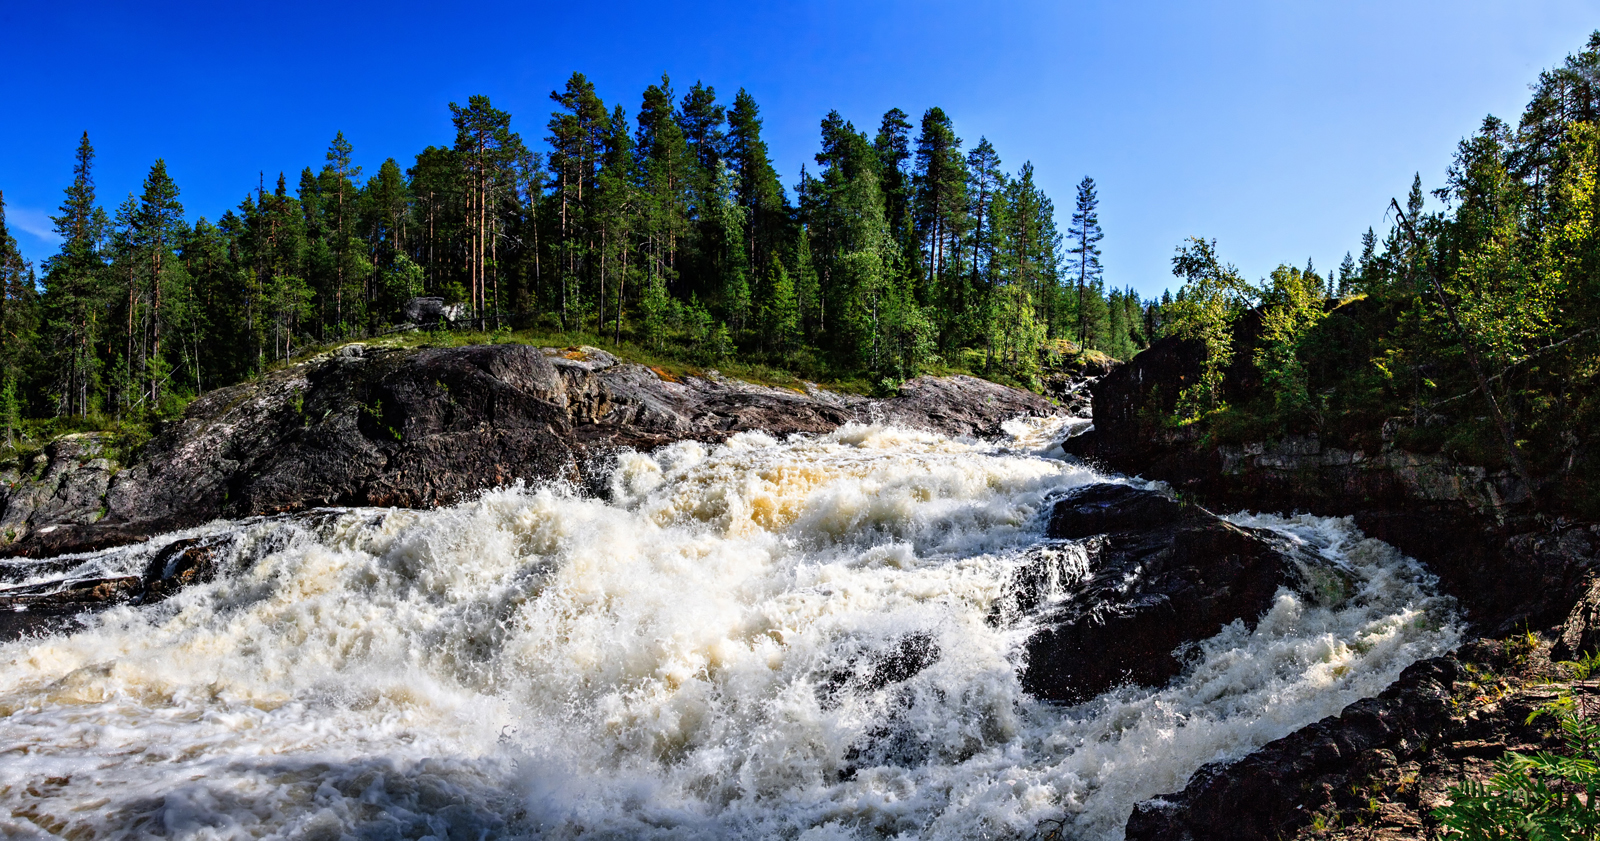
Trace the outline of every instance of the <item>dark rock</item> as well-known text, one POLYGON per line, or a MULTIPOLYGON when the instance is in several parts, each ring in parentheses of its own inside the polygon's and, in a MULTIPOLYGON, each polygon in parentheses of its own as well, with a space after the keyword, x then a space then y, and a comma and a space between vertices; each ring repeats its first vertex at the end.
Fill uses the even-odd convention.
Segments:
POLYGON ((1331 717, 1270 743, 1236 763, 1206 765, 1194 774, 1182 793, 1165 795, 1137 805, 1128 821, 1125 837, 1131 841, 1265 841, 1288 837, 1311 820, 1357 772, 1357 759, 1382 749, 1412 751, 1434 742, 1453 725, 1450 702, 1455 682, 1463 676, 1459 663, 1452 657, 1421 661, 1407 668, 1396 682, 1376 699, 1363 699, 1347 707, 1339 716, 1331 717))
POLYGON ((1263 841, 1301 837, 1334 838, 1438 838, 1439 826, 1430 813, 1451 800, 1450 788, 1467 781, 1486 782, 1507 750, 1525 753, 1560 749, 1560 729, 1553 717, 1534 715, 1562 697, 1579 710, 1600 710, 1600 681, 1561 679, 1542 646, 1529 648, 1525 634, 1504 641, 1480 640, 1464 646, 1453 654, 1412 664, 1382 695, 1352 703, 1341 712, 1270 743, 1237 762, 1207 765, 1195 774, 1181 793, 1164 795, 1136 806, 1126 828, 1129 841, 1221 841, 1263 841), (1313 824, 1351 827, 1350 832, 1313 829, 1313 824))
POLYGON ((1554 648, 1551 655, 1553 659, 1576 660, 1586 654, 1600 652, 1600 576, 1590 574, 1579 588, 1580 595, 1557 632, 1554 648))
POLYGON ((1054 507, 1048 529, 1049 536, 1061 539, 1077 539, 1104 533, 1157 529, 1170 525, 1185 515, 1182 504, 1160 493, 1139 490, 1129 485, 1105 483, 1090 486, 1057 503, 1054 507))
POLYGON ((75 580, 63 582, 55 581, 39 584, 0 589, 0 610, 9 609, 43 607, 67 607, 77 605, 111 604, 134 599, 143 591, 143 582, 138 576, 118 576, 75 580))
POLYGON ((97 522, 104 514, 104 498, 114 473, 114 465, 107 455, 111 439, 104 434, 80 433, 61 437, 53 441, 23 470, 8 476, 0 473, 0 479, 7 487, 0 491, 0 546, 15 542, 28 534, 53 528, 97 522))
POLYGON ((208 538, 190 538, 176 541, 163 548, 153 556, 141 579, 142 602, 147 604, 159 601, 192 584, 207 582, 215 578, 219 569, 219 557, 231 540, 230 536, 208 538))
POLYGON ((834 708, 841 693, 871 693, 910 679, 938 660, 942 652, 935 638, 927 632, 912 632, 901 637, 891 646, 876 650, 863 651, 850 658, 846 665, 824 676, 817 686, 817 697, 825 708, 834 708))
MULTIPOLYGON (((1457 598, 1470 624, 1480 633, 1498 635, 1517 625, 1545 629, 1563 620, 1577 596, 1578 584, 1595 564, 1586 526, 1545 524, 1532 512, 1530 491, 1506 472, 1463 463, 1445 454, 1410 452, 1394 447, 1391 435, 1336 441, 1308 433, 1243 444, 1207 444, 1202 424, 1172 426, 1161 421, 1175 410, 1177 394, 1197 378, 1205 351, 1201 343, 1165 338, 1092 385, 1094 429, 1063 444, 1068 451, 1114 470, 1167 482, 1210 507, 1227 510, 1308 511, 1327 516, 1353 516, 1366 535, 1380 539, 1423 562, 1440 577, 1441 590, 1457 598)), ((1241 351, 1228 370, 1225 383, 1231 399, 1243 401, 1260 388, 1259 375, 1241 351)), ((1236 343, 1249 346, 1257 320, 1240 322, 1236 343)))
POLYGON ((625 447, 646 450, 680 439, 719 442, 740 431, 759 430, 776 435, 829 432, 848 422, 887 421, 954 435, 992 435, 1009 417, 1057 411, 1045 398, 970 377, 922 378, 906 382, 896 397, 879 400, 820 391, 804 393, 717 377, 673 377, 590 348, 540 349, 516 344, 387 351, 354 344, 250 382, 208 393, 146 444, 136 461, 113 476, 110 464, 52 455, 39 480, 19 476, 5 496, 4 523, 14 523, 7 554, 38 558, 123 544, 219 518, 298 511, 325 505, 434 506, 517 481, 569 480, 602 491, 613 452, 625 447))
MULTIPOLYGON (((1166 481, 1211 507, 1352 516, 1362 531, 1425 563, 1439 578, 1440 590, 1456 598, 1473 632, 1496 636, 1544 631, 1556 640, 1551 656, 1573 659, 1600 646, 1600 526, 1565 520, 1560 505, 1536 496, 1507 471, 1463 463, 1446 454, 1408 452, 1396 446, 1393 429, 1361 429, 1347 419, 1330 419, 1326 437, 1308 432, 1234 444, 1208 443, 1202 424, 1165 425, 1177 395, 1198 373, 1203 347, 1166 339, 1092 386, 1095 430, 1066 444, 1067 449, 1118 471, 1166 481)), ((1183 792, 1142 803, 1127 826, 1129 839, 1289 838, 1308 825, 1313 814, 1386 816, 1399 834, 1370 837, 1420 837, 1451 782, 1484 770, 1507 749, 1541 741, 1526 720, 1552 690, 1533 688, 1502 696, 1505 682, 1480 692, 1477 681, 1506 664, 1485 664, 1481 650, 1415 666, 1381 696, 1354 704, 1342 715, 1303 729, 1235 763, 1201 769, 1183 792), (1378 811, 1354 792, 1389 778, 1397 798, 1378 811), (1478 709, 1471 717, 1454 717, 1441 706, 1442 693, 1454 686, 1450 707, 1478 709), (1475 670, 1470 680, 1455 671, 1468 666, 1475 670)), ((1227 371, 1223 388, 1230 403, 1243 406, 1262 386, 1247 353, 1240 352, 1227 371)), ((1254 342, 1247 330, 1236 337, 1236 348, 1254 342)))
MULTIPOLYGON (((54 573, 63 574, 61 578, 40 583, 0 588, 0 611, 15 614, 6 625, 15 633, 44 624, 52 617, 69 612, 98 609, 129 601, 149 604, 165 599, 185 587, 214 579, 233 540, 232 535, 221 534, 206 537, 180 539, 166 544, 152 553, 141 576, 71 577, 73 569, 85 563, 82 557, 15 565, 14 569, 5 569, 6 577, 38 577, 54 573)), ((127 551, 148 552, 146 548, 136 547, 127 551)), ((5 637, 5 630, 0 628, 0 639, 5 637)))
MULTIPOLYGON (((1287 543, 1267 533, 1236 527, 1195 506, 1183 506, 1155 492, 1124 485, 1093 485, 1057 503, 1051 522, 1050 537, 1086 540, 1087 567, 1075 579, 1059 580, 1062 591, 1039 620, 1041 628, 1028 642, 1023 685, 1033 695, 1055 701, 1079 703, 1120 684, 1160 685, 1182 671, 1182 648, 1211 636, 1236 619, 1251 627, 1270 606, 1278 587, 1297 583, 1297 567, 1287 543)), ((1052 577, 1024 567, 1012 586, 1037 586, 1052 577)), ((1024 606, 1045 601, 1036 595, 1019 599, 1024 606)))
POLYGON ((1078 353, 1071 355, 1063 355, 1053 365, 1048 365, 1043 373, 1044 391, 1070 414, 1076 416, 1088 416, 1091 410, 1090 387, 1123 363, 1104 355, 1078 353))

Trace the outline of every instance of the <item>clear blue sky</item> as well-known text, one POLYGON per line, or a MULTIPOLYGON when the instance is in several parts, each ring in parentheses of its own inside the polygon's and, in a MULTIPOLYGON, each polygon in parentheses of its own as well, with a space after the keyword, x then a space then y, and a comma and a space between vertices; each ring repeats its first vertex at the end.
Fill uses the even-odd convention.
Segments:
POLYGON ((334 131, 344 131, 369 175, 391 155, 407 167, 420 148, 452 141, 447 104, 481 92, 513 114, 513 127, 541 147, 551 92, 575 69, 594 80, 603 99, 636 112, 642 89, 666 71, 680 92, 701 79, 727 100, 743 85, 760 104, 774 161, 789 188, 816 150, 819 119, 832 108, 869 131, 891 106, 914 115, 935 104, 949 112, 968 147, 985 134, 1009 171, 1031 159, 1065 226, 1076 182, 1087 173, 1099 183, 1107 281, 1152 295, 1171 284, 1169 256, 1186 235, 1216 237, 1223 256, 1256 279, 1281 262, 1332 268, 1369 224, 1383 229, 1385 205, 1420 171, 1426 188, 1438 186, 1456 144, 1489 112, 1514 121, 1538 72, 1579 49, 1600 20, 1600 2, 1137 2, 948 3, 944 2, 540 3, 84 3, 67 0, 0 0, 6 92, 0 114, 0 179, 13 229, 27 257, 38 262, 55 251, 47 217, 60 204, 78 134, 87 129, 96 147, 100 200, 110 209, 138 185, 154 158, 165 157, 191 218, 220 216, 265 177, 319 165, 334 131))

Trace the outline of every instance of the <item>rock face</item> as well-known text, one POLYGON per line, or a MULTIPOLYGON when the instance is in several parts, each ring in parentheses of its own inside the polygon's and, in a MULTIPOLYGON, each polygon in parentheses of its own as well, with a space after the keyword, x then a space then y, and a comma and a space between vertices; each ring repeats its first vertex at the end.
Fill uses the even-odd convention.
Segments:
POLYGON ((115 467, 108 455, 108 436, 76 433, 58 438, 20 470, 0 473, 0 501, 0 544, 10 543, 30 533, 97 522, 105 514, 104 501, 115 467))
POLYGON ((355 344, 251 382, 213 392, 192 403, 182 420, 167 426, 119 473, 69 439, 57 443, 37 468, 38 478, 18 476, 4 500, 0 521, 10 525, 7 553, 37 557, 116 545, 214 519, 292 511, 323 505, 432 506, 452 502, 464 494, 513 482, 566 479, 600 489, 610 454, 623 447, 646 449, 683 438, 714 442, 748 429, 777 434, 830 431, 850 421, 886 421, 958 435, 993 435, 1008 417, 1056 411, 1044 398, 970 377, 924 378, 907 382, 897 397, 879 400, 819 391, 807 394, 710 376, 675 378, 590 348, 540 349, 515 344, 385 351, 355 344))
MULTIPOLYGON (((1065 442, 1071 452, 1113 470, 1163 480, 1217 508, 1229 510, 1309 511, 1326 516, 1353 516, 1361 530, 1426 563, 1440 577, 1443 590, 1459 599, 1468 620, 1482 633, 1497 634, 1530 623, 1543 628, 1563 617, 1576 594, 1572 588, 1587 570, 1583 547, 1560 548, 1559 541, 1587 540, 1559 520, 1542 520, 1533 514, 1528 490, 1506 470, 1490 470, 1440 454, 1407 452, 1394 446, 1393 428, 1375 431, 1365 443, 1340 445, 1309 433, 1241 444, 1208 445, 1198 424, 1173 427, 1160 421, 1174 410, 1178 393, 1198 377, 1204 349, 1198 342, 1166 338, 1092 385, 1094 430, 1065 442)), ((1225 388, 1243 392, 1255 387, 1242 363, 1228 373, 1225 388)))
MULTIPOLYGON (((1199 424, 1174 427, 1160 421, 1173 410, 1178 392, 1198 376, 1202 347, 1168 338, 1091 386, 1095 429, 1066 443, 1069 450, 1115 470, 1170 482, 1189 496, 1218 508, 1293 511, 1352 517, 1363 531, 1424 562, 1459 603, 1471 629, 1489 638, 1447 658, 1416 665, 1379 698, 1361 701, 1334 717, 1292 734, 1231 765, 1209 767, 1196 774, 1184 791, 1141 804, 1128 824, 1129 839, 1279 839, 1312 832, 1316 837, 1421 838, 1450 784, 1487 766, 1506 750, 1539 745, 1549 737, 1526 723, 1527 714, 1553 697, 1551 689, 1506 679, 1487 691, 1485 675, 1510 669, 1497 654, 1508 643, 1491 639, 1535 632, 1552 641, 1556 659, 1571 659, 1600 649, 1600 526, 1553 515, 1562 508, 1534 496, 1505 470, 1490 470, 1439 454, 1411 453, 1397 446, 1393 426, 1356 431, 1339 442, 1304 434, 1236 444, 1208 443, 1199 424), (1315 813, 1324 815, 1318 825, 1370 818, 1389 827, 1379 834, 1346 834, 1310 829, 1315 813), (1355 794, 1383 789, 1382 797, 1355 794)), ((1224 382, 1230 400, 1258 386, 1238 364, 1224 382)), ((1573 693, 1597 694, 1593 685, 1569 684, 1573 693)))
MULTIPOLYGON (((1297 583, 1297 566, 1289 544, 1269 533, 1239 528, 1194 505, 1183 505, 1155 492, 1118 484, 1099 484, 1079 491, 1056 504, 1049 526, 1050 537, 1082 541, 1082 562, 1062 571, 1025 567, 1012 584, 1024 592, 1012 596, 1024 610, 1044 604, 1038 631, 1028 642, 1024 686, 1037 697, 1072 703, 1085 701, 1119 684, 1160 685, 1182 671, 1181 647, 1211 637, 1236 619, 1252 626, 1270 606, 1278 587, 1297 583), (1053 584, 1060 590, 1045 599, 1040 592, 1053 584)), ((1038 563, 1059 563, 1052 554, 1038 563)))

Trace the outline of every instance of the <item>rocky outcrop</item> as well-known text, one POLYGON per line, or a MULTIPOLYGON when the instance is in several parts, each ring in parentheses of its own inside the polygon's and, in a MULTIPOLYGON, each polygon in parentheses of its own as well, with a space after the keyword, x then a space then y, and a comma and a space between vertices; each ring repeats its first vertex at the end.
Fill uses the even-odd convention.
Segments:
MULTIPOLYGON (((1337 440, 1303 432, 1241 443, 1211 440, 1203 424, 1171 425, 1178 394, 1198 377, 1203 347, 1168 338, 1091 386, 1095 429, 1066 443, 1069 450, 1111 469, 1169 482, 1189 497, 1226 510, 1308 511, 1322 515, 1351 516, 1363 531, 1424 562, 1460 605, 1471 629, 1486 638, 1449 657, 1416 665, 1385 693, 1269 745, 1237 762, 1205 768, 1181 791, 1140 805, 1127 826, 1129 839, 1279 839, 1308 833, 1317 837, 1419 838, 1450 785, 1486 770, 1505 750, 1548 743, 1548 731, 1526 723, 1528 713, 1551 698, 1555 688, 1507 679, 1485 690, 1486 675, 1508 673, 1503 653, 1515 638, 1552 640, 1557 659, 1593 653, 1600 640, 1600 527, 1560 516, 1507 471, 1466 463, 1443 453, 1412 453, 1398 445, 1397 424, 1337 430, 1337 440), (1324 829, 1341 821, 1384 823, 1383 833, 1343 835, 1324 829)), ((1236 361, 1223 385, 1231 401, 1243 401, 1257 388, 1248 365, 1236 361)), ((1579 682, 1570 691, 1595 694, 1594 687, 1579 682)))
POLYGON ((896 396, 879 400, 812 389, 806 393, 716 377, 677 377, 588 348, 544 349, 512 344, 412 350, 382 349, 353 344, 254 381, 213 392, 192 403, 182 419, 168 425, 120 472, 69 438, 57 443, 29 477, 17 476, 0 513, 11 529, 7 553, 41 557, 126 543, 213 519, 292 511, 325 505, 433 506, 452 502, 465 494, 517 481, 568 480, 602 490, 611 454, 623 447, 646 449, 677 440, 719 441, 741 431, 762 430, 772 434, 827 432, 851 421, 884 421, 959 435, 993 435, 1007 418, 1056 410, 1045 398, 970 377, 924 378, 908 381, 896 396))
POLYGON ((1090 386, 1117 368, 1121 362, 1098 352, 1077 352, 1059 356, 1053 364, 1047 364, 1042 373, 1044 391, 1070 414, 1076 416, 1088 416, 1091 409, 1090 386))
POLYGON ((32 533, 95 523, 105 515, 105 497, 117 467, 109 453, 110 436, 95 434, 73 434, 57 438, 25 464, 0 473, 0 545, 14 542, 32 533))
MULTIPOLYGON (((1204 349, 1198 342, 1167 337, 1092 385, 1094 429, 1065 443, 1066 450, 1112 470, 1165 481, 1214 508, 1227 510, 1308 511, 1327 516, 1353 516, 1361 529, 1429 565, 1478 631, 1494 636, 1522 623, 1544 628, 1564 615, 1576 593, 1571 589, 1587 570, 1588 549, 1570 544, 1589 539, 1560 518, 1540 519, 1533 511, 1529 490, 1508 471, 1464 463, 1444 453, 1413 453, 1396 446, 1396 424, 1347 441, 1324 440, 1313 432, 1239 444, 1210 442, 1202 424, 1170 424, 1179 393, 1198 378, 1204 349)), ((1238 362, 1229 372, 1224 387, 1242 395, 1253 388, 1249 366, 1238 362)))
POLYGON ((1119 484, 1097 484, 1081 490, 1055 504, 1048 536, 1077 541, 1078 554, 1046 553, 1016 573, 1009 598, 1025 612, 1037 612, 1037 632, 1028 640, 1023 685, 1035 696, 1061 702, 1080 703, 1120 684, 1160 685, 1182 671, 1181 652, 1186 645, 1211 637, 1236 619, 1251 627, 1268 609, 1278 588, 1297 582, 1296 550, 1270 532, 1239 528, 1194 505, 1184 505, 1156 492, 1119 484))

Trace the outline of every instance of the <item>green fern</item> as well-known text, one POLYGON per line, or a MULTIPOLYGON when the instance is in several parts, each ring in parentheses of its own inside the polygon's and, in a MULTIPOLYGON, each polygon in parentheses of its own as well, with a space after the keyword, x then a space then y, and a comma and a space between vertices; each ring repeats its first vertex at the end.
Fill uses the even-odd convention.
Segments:
POLYGON ((1467 780, 1449 790, 1453 805, 1435 809, 1433 815, 1448 829, 1448 837, 1460 837, 1469 841, 1501 841, 1505 840, 1550 841, 1600 838, 1600 765, 1600 723, 1572 715, 1565 708, 1548 710, 1561 720, 1567 756, 1544 751, 1529 755, 1511 751, 1496 764, 1496 772, 1486 783, 1467 780))

